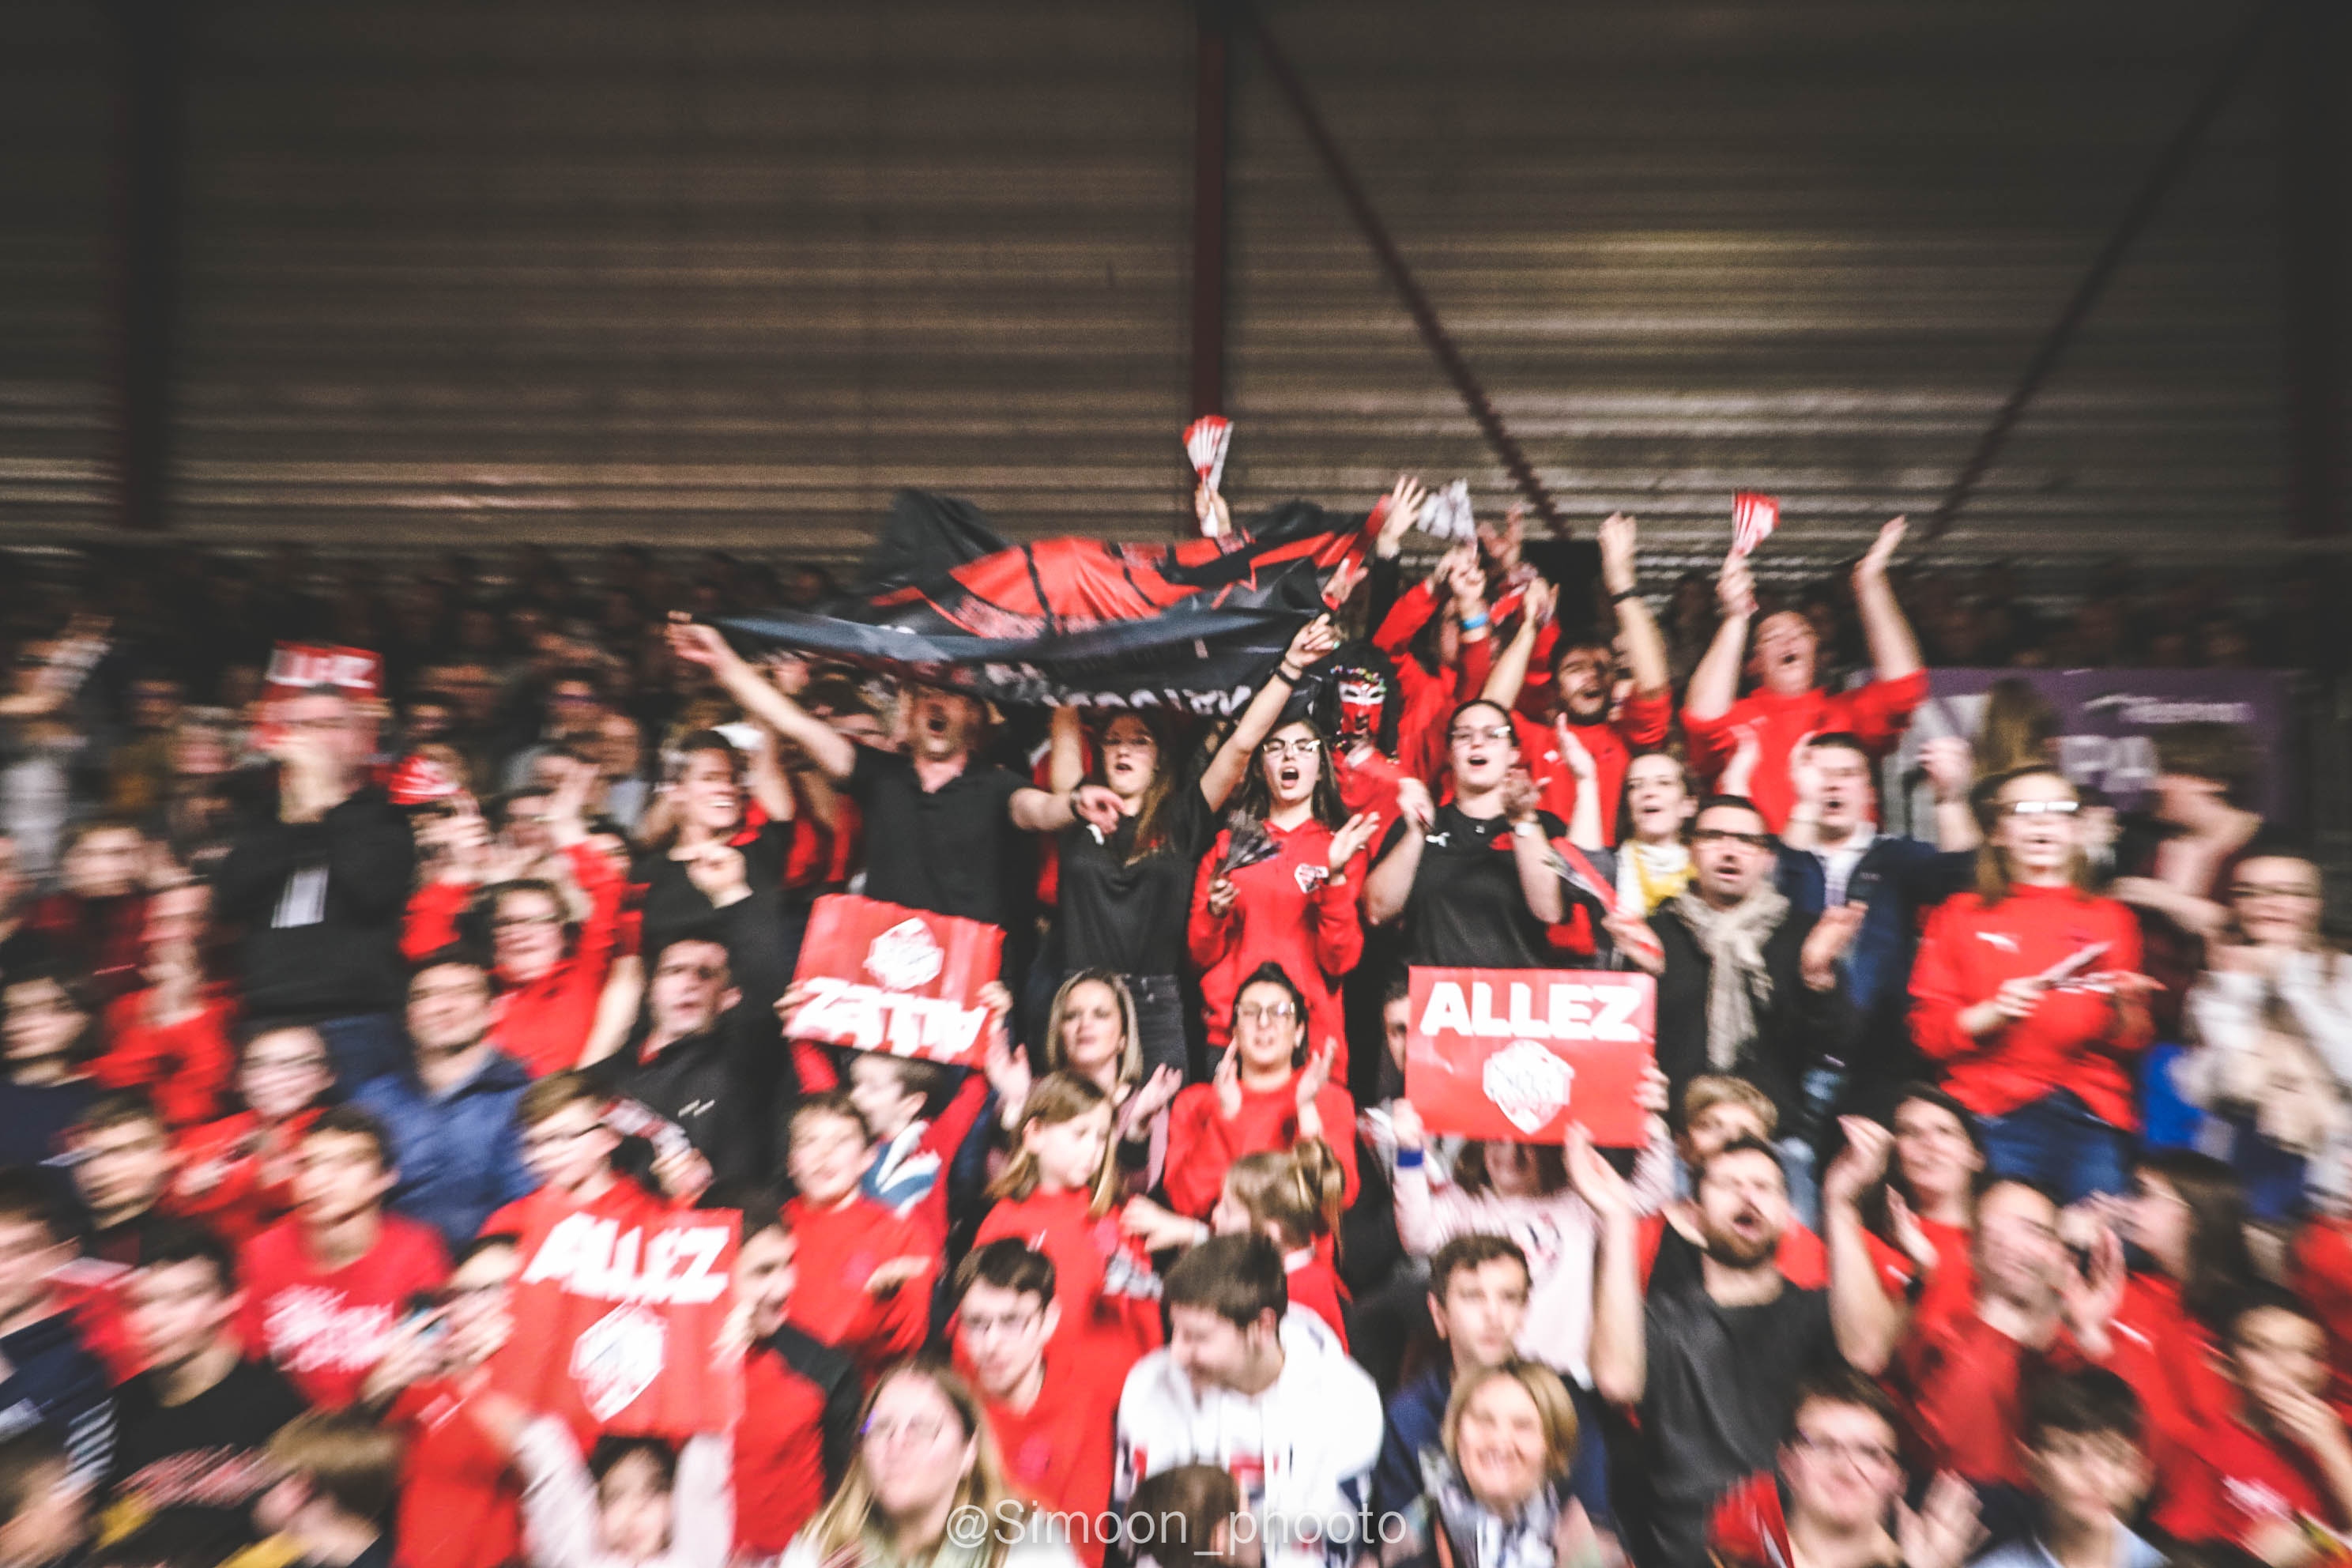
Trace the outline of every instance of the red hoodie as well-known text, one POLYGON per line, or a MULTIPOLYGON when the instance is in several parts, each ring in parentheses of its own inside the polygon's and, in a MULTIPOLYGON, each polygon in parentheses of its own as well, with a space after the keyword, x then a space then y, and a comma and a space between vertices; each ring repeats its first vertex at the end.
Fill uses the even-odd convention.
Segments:
POLYGON ((1210 1050, 1221 1054, 1231 1038, 1230 1008, 1242 981, 1264 963, 1276 962, 1307 995, 1310 1050, 1332 1041, 1339 1048, 1330 1076, 1344 1083, 1348 1078, 1346 1028, 1339 982, 1360 961, 1364 942, 1359 902, 1369 855, 1360 850, 1336 879, 1327 870, 1333 831, 1311 818, 1292 829, 1265 825, 1279 853, 1231 873, 1235 900, 1222 917, 1210 911, 1209 894, 1231 840, 1230 829, 1220 833, 1198 869, 1187 935, 1192 961, 1199 969, 1210 1050))
POLYGON ((1091 1194, 1078 1191, 1038 1192, 1021 1199, 1001 1198, 981 1221, 972 1247, 1011 1237, 1045 1255, 1054 1263, 1059 1322, 1047 1353, 1117 1384, 1137 1360, 1160 1344, 1159 1289, 1149 1258, 1120 1231, 1118 1208, 1098 1217, 1090 1214, 1091 1194))
POLYGON ((1740 729, 1753 727, 1760 749, 1748 792, 1773 833, 1780 832, 1794 804, 1794 787, 1789 776, 1789 761, 1797 744, 1807 736, 1841 732, 1855 734, 1875 758, 1891 751, 1928 691, 1928 675, 1923 670, 1892 680, 1874 680, 1853 690, 1832 692, 1817 688, 1791 697, 1760 688, 1737 701, 1720 718, 1700 719, 1685 709, 1683 715, 1691 769, 1710 790, 1738 748, 1740 729))
MULTIPOLYGON (((1234 1161, 1251 1152, 1287 1151, 1297 1140, 1295 1076, 1272 1090, 1241 1089, 1241 1110, 1230 1121, 1221 1114, 1214 1084, 1195 1084, 1180 1090, 1171 1105, 1164 1185, 1171 1207, 1183 1214, 1204 1220, 1220 1197, 1225 1174, 1234 1161)), ((1343 1204, 1353 1204, 1360 1185, 1356 1162, 1355 1106, 1346 1089, 1335 1081, 1326 1084, 1315 1100, 1326 1142, 1336 1155, 1343 1174, 1343 1204)))
POLYGON ((2004 982, 2043 973, 2095 943, 2107 943, 2092 970, 2137 970, 2140 957, 2139 926, 2126 905, 2072 889, 2018 886, 1998 904, 1987 905, 1975 892, 1957 895, 1931 914, 1915 960, 1911 983, 1913 1034, 1923 1053, 1944 1063, 1947 1090, 1979 1116, 2005 1115, 2063 1089, 2073 1089, 2101 1120, 2126 1131, 2137 1129, 2131 1077, 2123 1060, 2148 1043, 2144 1014, 2126 1014, 2110 994, 2059 987, 2045 994, 2032 1013, 1979 1039, 1959 1027, 1961 1012, 1991 998, 2004 982))
MULTIPOLYGON (((490 1034, 498 1047, 540 1077, 575 1066, 593 1029, 597 1008, 615 955, 627 883, 590 847, 577 844, 565 849, 574 880, 592 906, 567 953, 538 979, 515 985, 499 979, 490 1034)), ((412 962, 457 940, 457 921, 477 891, 465 885, 433 883, 416 890, 410 901, 402 951, 412 962)))
POLYGON ((794 1283, 786 1320, 817 1340, 852 1354, 867 1380, 889 1363, 918 1349, 925 1338, 937 1251, 923 1226, 859 1195, 840 1205, 819 1211, 797 1197, 783 1205, 782 1218, 796 1243, 794 1283), (932 1268, 902 1283, 887 1295, 874 1295, 866 1284, 881 1263, 909 1256, 932 1259, 932 1268))

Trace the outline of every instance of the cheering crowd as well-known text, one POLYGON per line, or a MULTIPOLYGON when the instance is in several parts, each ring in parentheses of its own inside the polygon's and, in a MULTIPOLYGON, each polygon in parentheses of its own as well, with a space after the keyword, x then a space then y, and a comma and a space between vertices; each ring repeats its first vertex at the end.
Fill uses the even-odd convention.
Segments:
MULTIPOLYGON (((1898 519, 1841 581, 1778 603, 1735 552, 1710 585, 1642 584, 1633 521, 1601 523, 1599 581, 1562 589, 1533 568, 1515 515, 1408 570, 1420 486, 1401 480, 1334 612, 1303 626, 1228 723, 1146 708, 1026 710, 727 639, 719 615, 828 593, 814 570, 758 583, 721 563, 686 581, 625 552, 593 590, 537 552, 496 584, 467 562, 378 585, 319 580, 299 557, 0 589, 15 676, 0 721, 0 1564, 894 1568, 1123 1563, 1639 1568, 2101 1568, 2338 1560, 2352 1531, 2352 974, 2322 936, 2319 868, 2252 806, 2264 761, 2228 725, 2166 729, 2147 804, 2122 813, 2057 770, 2053 714, 2022 679, 1995 687, 1977 737, 1924 747, 1933 839, 1886 833, 1879 782, 1938 660, 2130 658, 2128 618, 2095 597, 2067 629, 2042 629, 1998 582, 1897 593, 1898 519), (1406 1094, 1413 967, 1639 973, 1654 978, 1654 1043, 1627 1146, 1456 1136, 1406 1094), (649 1436, 505 1375, 550 1331, 517 1310, 535 1279, 634 1274, 638 1236, 712 1210, 735 1245, 707 1369, 738 1392, 709 1430, 649 1436), (845 892, 1003 931, 976 1066, 820 1044, 802 953, 817 899, 845 892), (275 644, 368 650, 364 684, 327 667, 263 688, 275 644)), ((2217 608, 2151 662, 2251 663, 2257 639, 2217 608)), ((581 1338, 569 1378, 610 1390, 629 1357, 581 1338)))

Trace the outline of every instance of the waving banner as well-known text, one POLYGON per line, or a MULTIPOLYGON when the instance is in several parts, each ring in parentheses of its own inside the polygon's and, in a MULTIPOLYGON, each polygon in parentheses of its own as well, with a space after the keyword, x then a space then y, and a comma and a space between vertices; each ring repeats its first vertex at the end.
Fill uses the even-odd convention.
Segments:
POLYGON ((1362 561, 1366 521, 1295 500, 1243 521, 1228 538, 1148 545, 1064 537, 1010 546, 975 507, 956 499, 902 490, 856 587, 825 612, 776 610, 719 623, 741 643, 803 649, 1014 704, 1173 709, 1223 717, 1239 710, 1299 626, 1321 611, 1324 585, 1339 569, 1362 561))
POLYGON ((730 1304, 730 1279, 741 1219, 736 1210, 684 1210, 633 1221, 582 1210, 520 1238, 521 1267, 512 1294, 513 1331, 491 1365, 493 1384, 534 1411, 561 1416, 578 1433, 605 1432, 679 1438, 729 1427, 740 1404, 740 1359, 721 1360, 717 1344, 730 1304))
POLYGON ((855 895, 826 895, 814 902, 794 974, 794 984, 806 996, 784 1026, 787 1037, 976 1067, 985 1047, 988 1016, 979 993, 998 977, 1003 931, 992 924, 920 910, 855 895))
POLYGON ((1646 1141, 1647 1114, 1637 1103, 1644 1068, 1654 1059, 1655 984, 1646 973, 1418 967, 1409 969, 1411 1016, 1405 1060, 1405 1094, 1431 1132, 1519 1142, 1559 1143, 1572 1125, 1582 1125, 1599 1145, 1637 1147, 1646 1141))

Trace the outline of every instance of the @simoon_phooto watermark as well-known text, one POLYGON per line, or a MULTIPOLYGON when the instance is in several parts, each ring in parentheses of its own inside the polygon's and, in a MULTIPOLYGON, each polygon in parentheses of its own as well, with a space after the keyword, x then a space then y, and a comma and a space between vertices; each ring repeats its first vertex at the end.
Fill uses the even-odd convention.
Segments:
MULTIPOLYGON (((1181 1512, 1131 1513, 1107 1510, 1093 1514, 1035 1509, 1015 1499, 1004 1499, 989 1510, 967 1503, 952 1510, 946 1525, 947 1541, 957 1547, 977 1547, 993 1541, 1005 1544, 1050 1542, 1072 1544, 1187 1545, 1195 1522, 1181 1512)), ((1393 1510, 1375 1512, 1368 1509, 1352 1513, 1318 1514, 1306 1520, 1242 1511, 1225 1520, 1229 1544, 1256 1542, 1265 1546, 1400 1544, 1409 1539, 1412 1528, 1406 1515, 1393 1510)))

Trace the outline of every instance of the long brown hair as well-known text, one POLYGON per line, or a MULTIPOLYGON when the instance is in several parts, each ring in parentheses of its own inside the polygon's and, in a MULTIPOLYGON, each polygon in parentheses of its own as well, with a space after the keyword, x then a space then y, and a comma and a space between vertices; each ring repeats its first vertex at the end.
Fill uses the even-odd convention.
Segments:
MULTIPOLYGON (((1153 740, 1157 758, 1153 777, 1143 792, 1135 817, 1135 831, 1127 864, 1133 865, 1165 848, 1169 826, 1166 807, 1178 782, 1181 760, 1169 725, 1157 714, 1131 708, 1117 712, 1105 721, 1102 732, 1106 738, 1110 724, 1120 718, 1132 718, 1143 726, 1153 740)), ((1098 741, 1097 748, 1098 759, 1105 748, 1098 741)))
MULTIPOLYGON (((880 1374, 859 1411, 858 1431, 862 1432, 883 1389, 900 1377, 919 1377, 930 1383, 952 1407, 967 1439, 975 1444, 972 1467, 958 1484, 949 1518, 966 1509, 992 1523, 975 1563, 982 1568, 999 1568, 1016 1532, 998 1525, 1001 1509, 1008 1501, 1025 1514, 1029 1507, 1017 1500, 1004 1479, 1001 1460, 981 1402, 962 1378, 947 1365, 928 1359, 902 1363, 880 1374)), ((820 1563, 862 1563, 866 1556, 866 1535, 879 1525, 872 1484, 866 1471, 864 1446, 859 1444, 835 1494, 807 1527, 820 1563)))
MULTIPOLYGON (((1454 1184, 1466 1195, 1476 1196, 1493 1192, 1493 1180, 1487 1169, 1486 1142, 1473 1139, 1465 1143, 1454 1161, 1454 1184)), ((1559 1144, 1523 1145, 1529 1150, 1538 1191, 1547 1196, 1566 1190, 1570 1184, 1563 1151, 1559 1144)))
MULTIPOLYGON (((2003 901, 2013 889, 2005 852, 1993 840, 2001 816, 1999 802, 2000 793, 2011 782, 2032 776, 2048 776, 2061 781, 2080 799, 2079 791, 2060 769, 2044 762, 2014 768, 1981 780, 1971 793, 1982 836, 1976 858, 1975 884, 1979 899, 1988 907, 2003 901)), ((2069 865, 2069 880, 2077 892, 2090 889, 2090 865, 2078 839, 2069 865)))
POLYGON ((1296 723, 1304 727, 1317 744, 1318 777, 1309 799, 1310 816, 1325 827, 1335 829, 1345 824, 1348 815, 1339 795, 1329 742, 1319 726, 1311 719, 1301 718, 1277 723, 1252 757, 1234 797, 1230 816, 1237 817, 1244 816, 1265 820, 1272 809, 1271 789, 1265 779, 1265 758, 1262 748, 1276 734, 1296 723))
POLYGON ((1027 1199, 1035 1194, 1042 1175, 1036 1159, 1025 1145, 1025 1134, 1032 1126, 1055 1126, 1071 1122, 1097 1110, 1112 1110, 1112 1136, 1107 1138, 1101 1162, 1091 1185, 1090 1215, 1099 1218, 1113 1208, 1120 1181, 1117 1162, 1116 1111, 1110 1098, 1096 1082, 1071 1072, 1057 1071, 1040 1079, 1029 1090, 1014 1133, 1012 1157, 989 1189, 990 1196, 1018 1201, 1027 1199))

